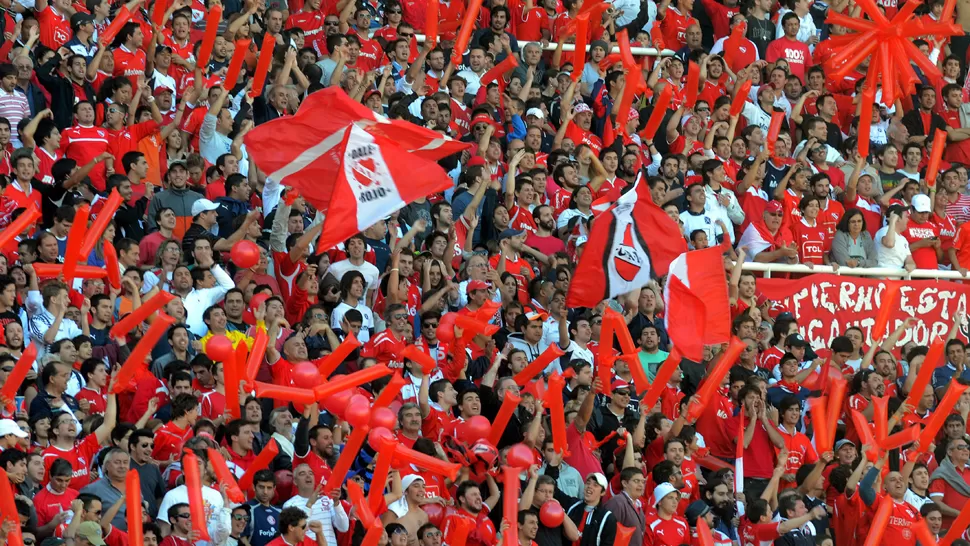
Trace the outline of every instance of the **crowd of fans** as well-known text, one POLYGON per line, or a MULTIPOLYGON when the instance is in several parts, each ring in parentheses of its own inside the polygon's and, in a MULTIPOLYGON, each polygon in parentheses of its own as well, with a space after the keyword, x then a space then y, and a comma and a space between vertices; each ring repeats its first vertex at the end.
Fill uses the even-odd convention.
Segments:
MULTIPOLYGON (((898 342, 913 320, 878 340, 853 326, 825 347, 810 347, 799 333, 799 318, 758 292, 758 278, 740 267, 745 262, 872 267, 970 270, 970 109, 965 84, 969 36, 927 36, 913 41, 943 75, 923 74, 915 94, 884 101, 878 92, 872 119, 859 120, 866 62, 842 80, 830 76, 838 49, 828 41, 849 31, 825 21, 829 12, 860 16, 853 0, 619 0, 603 11, 577 0, 488 0, 477 14, 470 45, 456 64, 451 59, 459 25, 469 16, 463 0, 0 0, 0 225, 7 226, 33 206, 42 218, 0 248, 0 385, 30 344, 38 356, 0 420, 0 465, 11 481, 25 546, 121 546, 127 543, 126 473, 140 475, 145 546, 188 546, 208 528, 212 546, 361 546, 367 530, 346 491, 352 481, 379 501, 380 546, 612 546, 622 534, 632 546, 699 544, 698 522, 712 527, 716 545, 863 545, 883 499, 892 499, 882 544, 916 544, 915 524, 942 538, 970 501, 970 391, 963 393, 932 445, 881 451, 853 426, 850 409, 873 421, 875 398, 888 396, 888 431, 927 424, 947 390, 970 384, 966 341, 957 318, 945 348, 945 358, 915 405, 905 404, 928 348, 898 342), (246 149, 244 136, 256 126, 293 114, 309 93, 336 86, 377 113, 404 119, 470 144, 469 150, 440 161, 455 188, 419 199, 334 248, 315 248, 325 217, 293 190, 265 176, 246 149), (591 309, 566 307, 571 282, 595 216, 625 191, 641 191, 680 225, 692 250, 723 245, 734 335, 747 346, 697 420, 685 409, 725 349, 709 346, 702 361, 682 360, 653 408, 638 403, 649 386, 635 383, 631 367, 640 365, 651 382, 671 353, 661 279, 591 309), (301 362, 321 363, 349 337, 361 342, 332 372, 346 374, 385 364, 404 380, 390 407, 397 415, 396 441, 417 452, 462 464, 456 480, 414 465, 394 465, 386 483, 373 483, 377 446, 363 443, 343 484, 328 483, 352 428, 326 401, 308 405, 253 395, 250 382, 227 386, 223 367, 235 362, 212 361, 206 346, 216 335, 250 347, 263 331, 270 341, 255 380, 289 386, 301 362), (116 189, 124 200, 85 262, 111 268, 104 243, 113 243, 122 273, 120 288, 98 279, 49 278, 35 270, 37 264, 62 264, 82 204, 90 205, 92 221, 116 189), (162 311, 175 320, 121 394, 109 394, 119 370, 150 323, 115 336, 109 332, 123 318, 161 290, 174 296, 162 311), (824 366, 835 367, 850 383, 834 445, 817 448, 808 403, 820 394, 807 379, 824 366), (273 443, 280 452, 254 479, 242 505, 231 502, 206 449, 218 449, 238 478, 273 443), (516 536, 504 536, 508 447, 524 442, 534 453, 534 464, 520 474, 516 536), (640 84, 614 52, 617 33, 626 30, 634 46, 655 47, 666 54, 643 58, 643 84, 630 111, 618 112, 625 86, 640 84), (522 397, 496 445, 466 438, 463 423, 478 415, 494 421, 504 399, 522 397), (448 314, 473 315, 494 301, 496 331, 457 345, 448 314), (544 378, 563 373, 567 449, 556 449, 544 378), (620 355, 612 336, 601 339, 606 308, 621 313, 639 350, 639 363, 620 355), (205 522, 192 521, 182 457, 189 451, 200 459, 205 522), (535 381, 517 384, 513 377, 555 344, 564 352, 535 381), (579 62, 563 45, 573 41, 580 12, 592 13, 588 55, 579 62), (266 38, 276 43, 267 85, 255 98, 251 94, 259 53, 266 38), (657 134, 640 133, 666 86, 674 92, 657 134), (231 263, 229 252, 238 242, 259 244, 260 260, 254 268, 231 263), (926 167, 938 131, 947 133, 938 181, 928 185, 926 167), (431 373, 398 356, 402 345, 415 345, 437 362, 431 373), (421 40, 429 9, 438 9, 440 34, 436 44, 421 40), (219 26, 206 67, 196 62, 206 27, 219 26), (482 81, 487 71, 511 55, 519 65, 496 80, 482 81), (123 9, 133 16, 107 44, 100 36, 123 9), (785 119, 771 154, 766 140, 774 111, 785 119), (244 56, 239 83, 223 87, 231 59, 244 56), (870 154, 859 156, 860 122, 870 125, 870 154), (736 92, 752 82, 742 111, 731 115, 736 92), (543 514, 549 502, 567 514, 561 524, 543 514), (697 91, 685 88, 691 64, 700 68, 697 91)), ((948 17, 970 30, 970 2, 920 2, 916 16, 926 21, 948 17)), ((387 376, 359 388, 371 400, 400 387, 387 376)), ((891 17, 903 4, 888 0, 877 3, 891 17)))

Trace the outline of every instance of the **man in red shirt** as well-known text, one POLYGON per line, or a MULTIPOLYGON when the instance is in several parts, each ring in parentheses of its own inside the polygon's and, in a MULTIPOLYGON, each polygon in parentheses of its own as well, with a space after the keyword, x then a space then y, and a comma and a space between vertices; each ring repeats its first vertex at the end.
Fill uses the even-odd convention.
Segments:
POLYGON ((226 426, 225 437, 228 441, 229 445, 227 447, 231 462, 245 472, 255 459, 256 455, 253 449, 253 441, 255 437, 254 424, 244 419, 236 419, 229 422, 226 426))
POLYGON ((101 446, 106 445, 117 421, 117 406, 116 395, 109 394, 103 423, 92 433, 87 435, 80 442, 76 441, 80 426, 73 414, 66 411, 56 412, 51 418, 51 445, 41 452, 45 468, 48 472, 55 460, 64 459, 70 463, 73 470, 73 478, 70 483, 71 488, 79 490, 90 483, 90 468, 101 446))
POLYGON ((686 45, 685 35, 687 27, 699 22, 691 16, 695 0, 677 0, 675 7, 668 6, 670 0, 660 3, 657 7, 657 17, 660 21, 660 28, 666 47, 674 50, 678 50, 686 45))
POLYGON ((938 225, 929 220, 933 210, 930 198, 923 194, 918 194, 912 197, 913 210, 906 228, 901 234, 909 244, 910 250, 917 267, 921 269, 938 269, 939 261, 942 257, 942 245, 938 225))
POLYGON ((807 69, 812 65, 812 59, 810 51, 804 43, 796 39, 800 26, 799 17, 792 12, 784 14, 782 21, 782 26, 784 30, 784 36, 770 42, 766 51, 766 60, 770 63, 774 63, 780 59, 787 60, 789 67, 789 73, 795 75, 804 84, 807 69))
POLYGON ((192 429, 198 417, 198 400, 194 394, 183 393, 176 396, 171 401, 172 420, 164 425, 156 432, 155 443, 152 453, 152 458, 159 461, 167 461, 176 459, 180 457, 184 443, 194 435, 192 429))
POLYGON ((70 0, 55 0, 53 5, 49 4, 48 0, 39 0, 35 3, 34 10, 40 29, 40 43, 55 51, 66 44, 72 37, 72 31, 69 19, 70 15, 74 13, 70 0))
POLYGON ((453 385, 446 379, 440 379, 434 382, 422 381, 418 397, 422 420, 422 436, 438 442, 445 435, 451 435, 454 431, 456 423, 454 416, 453 408, 458 404, 458 394, 453 385))
POLYGON ((73 471, 69 461, 62 459, 56 459, 49 469, 50 483, 34 496, 33 501, 37 517, 37 523, 43 531, 53 532, 56 527, 66 522, 69 516, 66 511, 70 509, 71 503, 78 495, 78 491, 70 487, 73 471))
MULTIPOLYGON (((107 151, 109 144, 109 135, 106 129, 94 126, 95 118, 95 108, 89 101, 80 101, 74 107, 76 125, 64 130, 61 134, 60 151, 67 157, 76 161, 78 165, 85 165, 107 151)), ((89 177, 96 190, 104 193, 106 186, 106 165, 99 164, 89 172, 89 177)), ((114 173, 113 159, 109 164, 114 173)))
MULTIPOLYGON (((760 388, 747 384, 739 392, 737 396, 744 412, 744 483, 746 494, 758 498, 767 486, 775 465, 775 448, 780 449, 784 447, 785 443, 775 426, 767 419, 766 403, 762 396, 760 388)), ((736 440, 741 421, 740 416, 732 416, 725 421, 725 428, 732 436, 732 441, 736 440)))
POLYGON ((929 496, 939 506, 944 517, 943 527, 950 528, 956 516, 964 507, 970 498, 953 486, 965 486, 970 483, 970 445, 964 435, 950 440, 946 450, 947 457, 941 462, 940 468, 932 474, 929 492, 929 496), (956 483, 952 478, 958 475, 962 478, 963 484, 956 483), (946 466, 950 466, 953 472, 948 473, 940 472, 946 466))
POLYGON ((330 477, 331 469, 327 461, 334 456, 334 438, 333 431, 325 425, 316 424, 319 414, 315 403, 306 408, 310 413, 310 417, 305 423, 302 419, 297 428, 294 449, 299 449, 306 445, 306 454, 294 453, 293 464, 294 468, 302 464, 307 464, 320 484, 330 477))
POLYGON ((466 546, 495 546, 498 542, 498 537, 494 524, 488 517, 490 510, 490 505, 498 502, 498 488, 493 478, 489 474, 486 478, 490 491, 490 497, 483 501, 479 484, 472 481, 467 480, 459 484, 456 493, 457 509, 446 517, 442 528, 443 544, 454 544, 456 536, 463 532, 458 529, 464 525, 471 529, 467 536, 466 546))
POLYGON ((133 86, 137 86, 139 77, 144 77, 147 59, 145 51, 141 50, 145 36, 137 22, 128 22, 122 28, 116 38, 116 43, 120 42, 120 46, 113 51, 114 65, 113 76, 125 76, 131 81, 133 86))
POLYGON ((654 490, 654 502, 656 502, 656 513, 653 518, 647 520, 643 544, 653 546, 678 546, 688 540, 690 532, 687 522, 677 514, 677 508, 681 500, 680 492, 669 482, 658 484, 654 490))
POLYGON ((387 328, 370 339, 361 350, 361 354, 375 358, 381 364, 385 364, 392 369, 403 372, 403 362, 399 361, 397 355, 406 345, 413 332, 406 307, 398 302, 387 306, 385 317, 387 328))

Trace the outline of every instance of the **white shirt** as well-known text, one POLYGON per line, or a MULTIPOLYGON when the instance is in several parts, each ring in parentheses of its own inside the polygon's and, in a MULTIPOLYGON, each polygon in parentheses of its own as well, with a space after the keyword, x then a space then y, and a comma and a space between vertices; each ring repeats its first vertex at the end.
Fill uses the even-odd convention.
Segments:
MULTIPOLYGON (((29 317, 26 344, 32 342, 37 346, 38 352, 37 356, 38 360, 47 354, 49 345, 44 339, 45 333, 53 325, 55 318, 43 305, 43 300, 40 292, 31 290, 28 294, 26 305, 29 317)), ((66 318, 62 318, 52 343, 64 339, 73 339, 83 333, 73 320, 66 318)))
POLYGON ((889 226, 885 225, 876 234, 874 240, 877 252, 877 265, 881 267, 904 268, 907 259, 911 254, 908 241, 900 234, 896 234, 894 248, 888 248, 882 244, 882 240, 888 233, 889 226))
MULTIPOLYGON (((334 529, 340 532, 347 532, 349 528, 349 519, 340 503, 334 503, 329 496, 322 496, 313 505, 308 516, 308 521, 319 521, 322 525, 328 546, 337 546, 337 541, 334 529)), ((284 502, 283 508, 295 507, 307 512, 306 505, 308 498, 297 495, 284 502)), ((315 533, 308 529, 305 535, 312 540, 316 539, 315 533)))
MULTIPOLYGON (((799 18, 800 23, 800 27, 795 39, 807 44, 810 38, 817 35, 817 28, 810 12, 799 18)), ((782 20, 785 14, 793 11, 782 7, 777 13, 778 21, 776 25, 776 39, 783 37, 785 35, 782 20)), ((815 46, 810 46, 813 50, 815 46)))
POLYGON ((206 309, 222 301, 228 291, 236 286, 233 281, 220 265, 216 264, 211 267, 210 271, 216 280, 216 284, 213 288, 194 289, 182 299, 186 312, 186 323, 190 331, 200 338, 206 335, 208 328, 203 320, 203 315, 206 309))
POLYGON ((374 321, 373 314, 370 308, 360 300, 356 306, 352 306, 342 301, 334 308, 331 314, 331 328, 342 328, 341 323, 346 313, 351 309, 355 309, 361 313, 363 319, 361 329, 359 333, 356 337, 362 344, 370 340, 370 332, 374 327, 374 321))
MULTIPOLYGON (((208 516, 207 525, 212 544, 217 544, 224 541, 229 534, 231 509, 225 505, 221 493, 210 487, 203 486, 201 490, 205 512, 208 516)), ((166 493, 159 507, 158 519, 171 525, 168 519, 168 511, 171 506, 182 503, 188 504, 189 500, 186 485, 180 485, 166 493)), ((207 546, 211 542, 201 541, 196 541, 193 546, 207 546)))
POLYGON ((376 266, 366 261, 359 265, 352 264, 349 259, 345 259, 332 264, 328 271, 336 278, 338 282, 342 279, 343 275, 350 271, 358 271, 363 275, 366 284, 365 289, 368 291, 377 289, 379 285, 380 273, 376 266))

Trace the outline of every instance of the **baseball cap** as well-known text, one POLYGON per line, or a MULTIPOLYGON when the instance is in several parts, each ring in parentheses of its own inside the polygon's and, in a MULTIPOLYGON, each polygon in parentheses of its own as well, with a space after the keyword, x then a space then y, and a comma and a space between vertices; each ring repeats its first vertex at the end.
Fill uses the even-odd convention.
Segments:
POLYGON ((808 344, 801 335, 796 333, 788 336, 785 341, 785 345, 789 347, 807 347, 808 344))
POLYGON ((526 318, 530 321, 536 320, 545 321, 548 316, 547 314, 542 312, 531 311, 525 314, 526 318))
POLYGON ((153 96, 157 97, 164 93, 174 93, 173 89, 165 85, 157 86, 153 91, 153 96))
POLYGON ((486 123, 490 125, 495 125, 495 121, 488 115, 483 113, 479 113, 472 118, 470 122, 470 126, 473 127, 479 123, 486 123))
POLYGON ((406 476, 401 479, 402 485, 402 490, 407 490, 407 488, 415 482, 419 480, 423 482, 425 480, 422 476, 415 474, 411 474, 406 476))
POLYGON ((923 194, 916 194, 912 199, 912 204, 913 208, 916 212, 927 213, 932 212, 932 207, 930 199, 927 195, 923 194))
POLYGON ((93 545, 96 546, 106 546, 102 536, 102 530, 99 524, 93 521, 89 521, 80 524, 75 533, 76 536, 83 538, 93 545))
POLYGON ((630 112, 628 118, 628 120, 639 120, 640 116, 639 111, 635 108, 631 107, 630 112))
POLYGON ((154 55, 157 55, 166 51, 166 49, 169 53, 173 53, 173 49, 169 46, 164 44, 160 44, 156 46, 154 51, 154 55))
POLYGON ((466 294, 470 294, 477 290, 487 290, 487 285, 485 282, 478 280, 472 280, 467 283, 466 289, 466 294))
POLYGON ((779 201, 773 200, 768 202, 765 208, 765 212, 770 213, 779 213, 783 212, 783 206, 779 201))
POLYGON ((690 175, 685 178, 684 186, 689 188, 695 185, 703 184, 703 177, 699 175, 690 175))
POLYGON ((672 493, 676 493, 678 491, 672 484, 668 482, 664 482, 656 486, 654 490, 654 505, 658 504, 664 497, 672 493))
POLYGON ((594 478, 597 484, 604 488, 604 490, 609 490, 608 482, 604 474, 600 473, 594 473, 587 475, 587 481, 590 477, 594 478))
POLYGON ((842 439, 838 441, 837 441, 834 446, 834 451, 837 451, 842 447, 846 445, 851 445, 855 448, 855 444, 850 440, 846 439, 842 439))
POLYGON ((486 165, 484 157, 477 155, 469 159, 466 166, 468 167, 477 166, 482 166, 486 165))
POLYGON ((888 218, 895 214, 901 216, 906 212, 910 211, 911 207, 903 205, 898 204, 894 204, 890 206, 886 212, 886 217, 888 218))
POLYGON ((217 209, 218 205, 210 200, 203 198, 193 203, 191 211, 193 217, 208 211, 213 211, 217 209))
POLYGON ((588 242, 588 237, 584 235, 581 236, 577 237, 575 245, 577 249, 578 248, 588 242))
POLYGON ((70 24, 71 28, 76 30, 78 28, 82 25, 88 23, 93 23, 95 19, 92 15, 85 13, 78 12, 80 13, 76 13, 70 17, 70 24))
POLYGON ((524 230, 520 230, 514 229, 509 228, 504 230, 499 234, 498 238, 501 242, 501 240, 521 235, 524 233, 524 230))
POLYGON ((544 115, 541 109, 537 108, 529 108, 526 113, 526 117, 532 116, 540 119, 544 119, 544 115))
POLYGON ((685 517, 691 527, 696 526, 697 520, 710 512, 710 506, 704 501, 698 500, 691 503, 687 508, 685 512, 685 517))
POLYGON ((579 102, 574 107, 574 114, 587 113, 592 113, 592 110, 590 106, 584 102, 579 102))
POLYGON ((612 382, 611 387, 611 391, 616 391, 622 389, 629 389, 630 385, 625 380, 619 379, 612 382))
POLYGON ((22 431, 18 425, 13 420, 7 419, 2 419, 0 422, 0 438, 11 434, 19 438, 24 439, 28 437, 26 433, 22 431))

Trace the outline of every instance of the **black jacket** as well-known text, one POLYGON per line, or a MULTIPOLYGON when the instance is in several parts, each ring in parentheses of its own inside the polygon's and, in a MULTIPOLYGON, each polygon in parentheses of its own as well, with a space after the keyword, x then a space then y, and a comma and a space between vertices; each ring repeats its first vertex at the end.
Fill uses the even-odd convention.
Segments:
POLYGON ((941 116, 934 112, 931 113, 930 129, 928 135, 924 130, 924 124, 918 108, 914 109, 906 113, 901 120, 903 124, 907 129, 910 136, 923 136, 932 137, 936 129, 946 131, 946 123, 941 116))
POLYGON ((82 87, 86 91, 86 96, 77 97, 72 82, 58 73, 57 68, 60 62, 60 56, 56 54, 45 63, 37 68, 36 72, 39 82, 49 91, 51 98, 51 103, 50 107, 54 115, 53 121, 60 131, 72 126, 73 108, 76 102, 80 100, 94 100, 95 92, 91 84, 85 80, 82 87))
POLYGON ((582 524, 581 538, 578 546, 612 546, 615 540, 617 520, 610 511, 604 508, 601 504, 589 510, 586 504, 581 501, 573 504, 567 508, 567 515, 579 529, 582 524))

